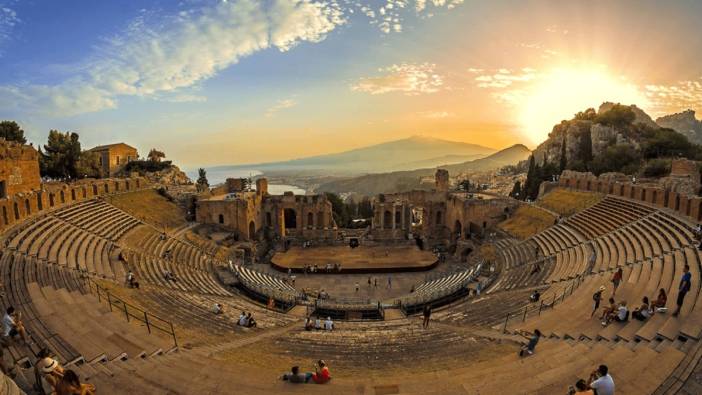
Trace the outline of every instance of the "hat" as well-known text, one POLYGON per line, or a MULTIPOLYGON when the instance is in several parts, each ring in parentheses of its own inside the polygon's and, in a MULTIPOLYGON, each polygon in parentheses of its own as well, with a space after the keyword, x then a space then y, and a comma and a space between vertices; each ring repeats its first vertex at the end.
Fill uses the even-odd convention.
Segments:
POLYGON ((606 287, 603 285, 601 285, 599 289, 601 291, 605 291, 606 287))
POLYGON ((43 373, 48 373, 46 374, 53 372, 59 365, 57 361, 49 357, 45 357, 41 362, 41 369, 43 373))

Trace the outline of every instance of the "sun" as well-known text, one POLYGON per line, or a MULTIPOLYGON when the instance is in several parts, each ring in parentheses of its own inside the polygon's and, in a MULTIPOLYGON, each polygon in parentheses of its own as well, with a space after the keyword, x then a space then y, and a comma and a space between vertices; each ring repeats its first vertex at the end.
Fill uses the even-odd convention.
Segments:
POLYGON ((608 73, 606 69, 595 67, 589 68, 565 68, 555 69, 547 73, 539 75, 534 84, 521 95, 523 98, 519 106, 521 131, 532 144, 537 145, 547 138, 554 125, 565 119, 571 119, 574 114, 590 107, 597 108, 601 103, 607 101, 625 104, 635 104, 639 107, 645 108, 647 104, 647 98, 635 85, 621 78, 608 73))

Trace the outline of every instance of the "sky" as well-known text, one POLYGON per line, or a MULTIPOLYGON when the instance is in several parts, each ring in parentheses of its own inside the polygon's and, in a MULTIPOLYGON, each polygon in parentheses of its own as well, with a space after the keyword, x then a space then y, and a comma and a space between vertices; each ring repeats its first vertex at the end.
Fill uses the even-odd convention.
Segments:
POLYGON ((577 112, 610 101, 635 104, 654 117, 690 109, 702 111, 702 1, 671 1, 381 0, 218 0, 76 1, 0 0, 0 119, 17 120, 33 143, 44 144, 50 129, 79 133, 84 148, 121 141, 137 147, 142 155, 157 147, 181 167, 270 162, 341 151, 416 135, 480 144, 497 149, 520 143, 533 147, 546 138, 553 125, 577 112))

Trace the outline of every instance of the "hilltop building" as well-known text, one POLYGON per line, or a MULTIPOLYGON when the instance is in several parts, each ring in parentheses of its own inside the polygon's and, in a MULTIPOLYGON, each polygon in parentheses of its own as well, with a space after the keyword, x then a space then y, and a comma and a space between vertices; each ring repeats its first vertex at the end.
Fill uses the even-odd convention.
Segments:
POLYGON ((115 143, 106 145, 98 146, 91 149, 88 151, 97 153, 99 157, 99 163, 104 177, 111 177, 117 174, 127 163, 138 159, 138 153, 136 148, 124 143, 115 143))

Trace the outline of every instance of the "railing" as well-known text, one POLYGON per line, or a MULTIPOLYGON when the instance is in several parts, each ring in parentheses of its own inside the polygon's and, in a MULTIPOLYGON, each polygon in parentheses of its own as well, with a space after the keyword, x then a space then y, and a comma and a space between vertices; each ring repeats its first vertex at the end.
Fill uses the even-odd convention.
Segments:
POLYGON ((125 317, 128 323, 131 319, 141 322, 145 324, 149 333, 152 333, 153 328, 171 336, 174 343, 174 347, 178 347, 177 339, 172 322, 163 319, 144 310, 126 302, 90 279, 88 279, 87 284, 91 293, 96 295, 99 302, 106 301, 111 311, 125 314, 125 317))
POLYGON ((507 313, 504 321, 503 332, 506 333, 510 319, 514 320, 515 319, 519 322, 525 322, 528 316, 539 315, 544 309, 553 308, 558 304, 563 302, 567 296, 569 296, 582 284, 584 276, 577 276, 568 289, 567 285, 562 294, 554 294, 550 303, 546 302, 541 298, 538 306, 532 305, 527 305, 522 308, 507 313))
MULTIPOLYGON (((483 266, 483 261, 477 265, 467 277, 459 282, 439 289, 427 292, 422 291, 417 294, 411 294, 397 299, 395 303, 401 306, 424 304, 440 299, 453 294, 465 288, 477 278, 478 278, 483 266)), ((452 273, 441 277, 447 277, 456 273, 452 273)))

